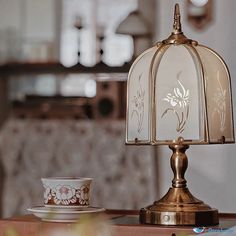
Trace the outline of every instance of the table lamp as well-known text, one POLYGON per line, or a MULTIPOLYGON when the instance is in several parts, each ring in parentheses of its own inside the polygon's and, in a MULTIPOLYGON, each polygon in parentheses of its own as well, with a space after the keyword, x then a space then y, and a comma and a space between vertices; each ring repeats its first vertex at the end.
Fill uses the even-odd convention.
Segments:
POLYGON ((151 205, 140 210, 140 222, 147 224, 174 225, 214 225, 219 223, 218 211, 192 195, 186 185, 185 172, 187 168, 188 162, 185 152, 191 144, 217 144, 234 143, 233 115, 230 76, 227 66, 221 57, 214 51, 206 46, 200 45, 197 41, 189 39, 183 34, 181 27, 179 4, 175 5, 173 30, 171 36, 144 52, 135 60, 130 69, 127 84, 127 108, 126 131, 126 144, 137 145, 168 145, 173 152, 170 162, 174 176, 171 187, 165 196, 151 205))

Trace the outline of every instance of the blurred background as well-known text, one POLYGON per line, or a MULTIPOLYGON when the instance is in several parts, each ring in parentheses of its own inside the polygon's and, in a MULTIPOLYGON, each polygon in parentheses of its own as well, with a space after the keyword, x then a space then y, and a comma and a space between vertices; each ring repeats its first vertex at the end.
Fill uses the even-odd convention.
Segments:
MULTIPOLYGON (((142 52, 156 43, 168 37, 172 29, 174 3, 179 2, 181 9, 183 30, 186 36, 212 48, 224 58, 231 73, 234 101, 236 88, 235 19, 236 0, 184 0, 180 1, 164 0, 0 0, 0 184, 0 211, 2 218, 25 213, 27 208, 44 204, 40 177, 59 176, 85 176, 94 178, 93 185, 92 205, 108 208, 138 209, 156 200, 166 192, 171 185, 172 175, 169 165, 170 150, 166 146, 156 148, 144 146, 134 147, 125 146, 126 81, 129 69, 134 59, 142 52)), ((233 184, 236 177, 235 167, 236 163, 235 153, 236 145, 192 146, 187 153, 189 158, 189 167, 186 175, 191 193, 223 212, 236 212, 234 201, 236 194, 233 184)))

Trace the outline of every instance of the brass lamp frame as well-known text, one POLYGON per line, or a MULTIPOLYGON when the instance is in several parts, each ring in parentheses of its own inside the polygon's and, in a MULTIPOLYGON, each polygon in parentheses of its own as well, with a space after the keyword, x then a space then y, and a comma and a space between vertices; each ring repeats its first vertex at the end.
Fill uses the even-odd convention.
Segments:
MULTIPOLYGON (((223 135, 221 138, 214 140, 210 140, 209 135, 209 130, 207 117, 207 108, 204 106, 204 131, 203 129, 204 134, 202 140, 184 140, 184 138, 180 137, 176 140, 156 140, 156 131, 155 122, 156 116, 155 111, 149 121, 154 124, 151 128, 150 140, 138 140, 138 138, 131 140, 126 139, 126 144, 137 145, 169 145, 169 147, 173 152, 170 162, 174 177, 172 181, 172 186, 164 197, 157 201, 156 201, 151 205, 140 210, 140 222, 146 224, 169 225, 191 225, 200 226, 215 225, 219 223, 218 210, 210 207, 202 201, 194 197, 187 188, 187 182, 184 176, 188 165, 188 160, 185 152, 189 147, 190 144, 228 143, 234 143, 234 132, 232 139, 226 139, 223 135)), ((199 60, 201 77, 203 78, 202 85, 203 94, 206 102, 205 80, 203 66, 198 53, 194 47, 198 45, 197 41, 189 39, 183 34, 181 27, 179 5, 176 3, 175 8, 173 30, 171 35, 165 40, 156 44, 157 49, 155 56, 163 49, 168 48, 169 45, 173 45, 187 44, 195 53, 199 60)), ((227 66, 222 58, 214 51, 204 46, 205 49, 209 50, 215 54, 226 68, 228 74, 228 78, 230 78, 227 66)), ((154 64, 154 59, 153 59, 150 66, 150 76, 152 79, 152 71, 154 64)), ((155 95, 151 89, 151 94, 152 98, 151 103, 155 105, 155 95)), ((135 62, 130 69, 130 74, 135 66, 135 62)), ((231 91, 231 85, 229 79, 229 88, 231 91)), ((232 108, 232 96, 231 98, 230 104, 232 108)), ((128 102, 127 104, 127 115, 128 113, 128 102)), ((128 127, 126 133, 128 137, 128 127)), ((135 61, 139 61, 138 57, 135 61)), ((127 127, 129 126, 127 122, 127 127)))

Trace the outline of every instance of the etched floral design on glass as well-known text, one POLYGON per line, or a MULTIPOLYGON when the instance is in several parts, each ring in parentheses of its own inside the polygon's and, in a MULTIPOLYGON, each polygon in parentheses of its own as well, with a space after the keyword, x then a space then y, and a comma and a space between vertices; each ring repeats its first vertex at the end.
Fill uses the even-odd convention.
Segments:
POLYGON ((190 93, 189 89, 186 89, 180 80, 180 76, 182 72, 183 71, 181 71, 177 73, 177 82, 179 86, 173 89, 173 95, 172 93, 168 93, 164 99, 163 97, 163 101, 165 101, 169 103, 171 107, 168 107, 163 113, 161 117, 162 119, 168 112, 172 112, 175 115, 177 119, 177 123, 176 130, 177 132, 181 133, 184 131, 186 123, 188 119, 189 113, 189 105, 190 93))
POLYGON ((212 115, 213 118, 216 115, 214 114, 218 114, 220 119, 220 131, 223 132, 224 132, 225 128, 226 128, 225 124, 226 118, 226 89, 223 89, 223 88, 220 82, 220 75, 218 70, 217 75, 217 79, 219 86, 216 90, 213 96, 213 100, 214 100, 216 107, 215 105, 212 115))
POLYGON ((137 119, 138 126, 137 129, 138 133, 140 133, 141 132, 143 127, 144 111, 144 102, 145 92, 142 88, 141 83, 142 73, 139 77, 139 89, 137 91, 135 96, 133 97, 132 102, 134 105, 134 109, 132 110, 131 119, 133 119, 134 115, 137 119))

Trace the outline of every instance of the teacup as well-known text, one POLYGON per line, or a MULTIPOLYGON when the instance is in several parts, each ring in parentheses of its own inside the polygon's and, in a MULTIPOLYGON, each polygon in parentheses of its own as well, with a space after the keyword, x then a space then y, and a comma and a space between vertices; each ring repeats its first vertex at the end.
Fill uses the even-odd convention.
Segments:
POLYGON ((92 178, 72 177, 53 177, 49 178, 41 178, 43 184, 44 190, 44 207, 54 207, 66 209, 88 207, 90 203, 89 204, 90 198, 90 193, 92 178))

